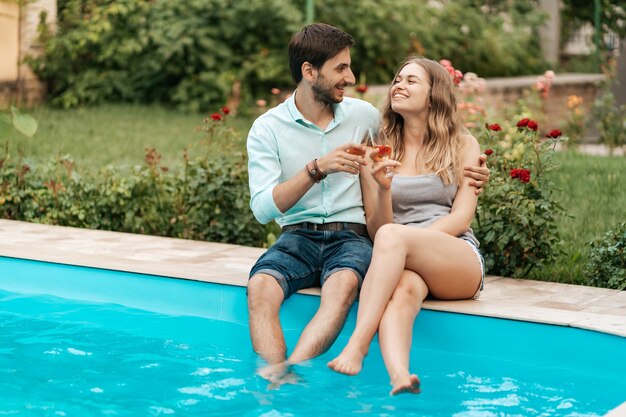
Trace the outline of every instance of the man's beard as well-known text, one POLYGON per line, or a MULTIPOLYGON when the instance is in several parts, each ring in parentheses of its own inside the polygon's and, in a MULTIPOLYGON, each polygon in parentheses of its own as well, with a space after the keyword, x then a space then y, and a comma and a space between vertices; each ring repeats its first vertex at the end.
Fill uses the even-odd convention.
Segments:
POLYGON ((327 80, 321 75, 320 75, 317 80, 313 83, 311 87, 315 100, 325 104, 333 104, 340 103, 344 98, 335 98, 333 95, 333 91, 336 86, 328 86, 325 81, 327 80))

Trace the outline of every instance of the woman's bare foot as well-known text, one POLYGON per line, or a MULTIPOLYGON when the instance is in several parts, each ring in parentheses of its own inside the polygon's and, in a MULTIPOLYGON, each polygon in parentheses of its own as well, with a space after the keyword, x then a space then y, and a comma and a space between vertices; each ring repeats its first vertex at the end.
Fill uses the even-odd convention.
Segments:
POLYGON ((421 391, 420 386, 421 384, 419 379, 416 374, 412 374, 405 377, 397 379, 391 382, 393 387, 389 395, 394 395, 406 393, 415 394, 419 394, 421 391))
POLYGON ((338 356, 327 364, 329 368, 339 373, 353 376, 357 374, 361 371, 363 361, 367 353, 363 353, 360 349, 351 347, 349 343, 338 356))

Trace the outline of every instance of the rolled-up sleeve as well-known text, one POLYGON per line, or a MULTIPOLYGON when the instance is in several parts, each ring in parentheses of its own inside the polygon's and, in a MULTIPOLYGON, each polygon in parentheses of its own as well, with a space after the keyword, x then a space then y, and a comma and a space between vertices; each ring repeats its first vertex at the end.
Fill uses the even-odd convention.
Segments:
POLYGON ((276 139, 272 130, 263 120, 257 120, 250 130, 247 140, 249 187, 251 196, 250 203, 250 207, 256 219, 262 224, 266 224, 282 215, 275 202, 272 194, 273 188, 280 183, 281 167, 276 139))

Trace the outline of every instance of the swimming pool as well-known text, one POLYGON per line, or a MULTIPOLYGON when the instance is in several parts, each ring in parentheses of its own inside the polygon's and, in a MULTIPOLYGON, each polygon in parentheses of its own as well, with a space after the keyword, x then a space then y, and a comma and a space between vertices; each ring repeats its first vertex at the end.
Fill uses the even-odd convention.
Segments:
MULTIPOLYGON (((324 363, 338 353, 354 325, 355 308, 339 340, 329 353, 296 369, 303 382, 268 391, 265 382, 253 374, 257 364, 248 339, 245 288, 172 279, 136 274, 0 257, 0 413, 21 416, 159 415, 308 416, 357 414, 423 416, 497 416, 501 415, 574 416, 599 416, 623 402, 626 396, 626 366, 621 359, 626 351, 626 338, 578 329, 423 310, 416 324, 412 362, 424 385, 420 396, 388 397, 388 381, 377 346, 373 347, 362 374, 352 378, 328 371, 324 363)), ((297 295, 286 303, 281 316, 290 348, 318 305, 318 297, 297 295)))

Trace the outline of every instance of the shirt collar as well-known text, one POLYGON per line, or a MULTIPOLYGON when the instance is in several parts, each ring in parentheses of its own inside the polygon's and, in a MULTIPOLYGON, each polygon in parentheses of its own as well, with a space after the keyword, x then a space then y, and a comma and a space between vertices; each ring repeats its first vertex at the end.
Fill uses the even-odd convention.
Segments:
POLYGON ((292 95, 286 99, 285 103, 287 107, 289 113, 293 120, 300 123, 306 122, 306 120, 299 110, 298 109, 295 103, 295 98, 297 91, 295 89, 292 95))

